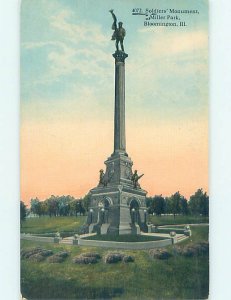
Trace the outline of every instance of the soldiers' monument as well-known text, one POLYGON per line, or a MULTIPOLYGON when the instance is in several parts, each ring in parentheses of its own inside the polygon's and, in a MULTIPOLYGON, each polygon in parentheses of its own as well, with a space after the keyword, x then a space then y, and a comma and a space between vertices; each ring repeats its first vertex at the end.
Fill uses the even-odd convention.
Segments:
POLYGON ((141 230, 146 231, 147 226, 146 223, 147 216, 145 199, 147 192, 141 188, 138 181, 143 175, 139 176, 136 170, 132 173, 132 167, 133 163, 126 151, 125 122, 125 60, 128 56, 125 52, 123 42, 125 35, 125 29, 122 27, 123 23, 119 22, 117 27, 117 20, 113 10, 110 10, 114 21, 112 27, 113 31, 112 40, 115 40, 116 50, 113 56, 115 60, 115 99, 114 122, 114 153, 105 161, 106 171, 100 170, 98 186, 90 190, 91 201, 87 221, 89 228, 89 232, 97 232, 101 234, 139 234, 141 230), (119 43, 121 49, 119 51, 119 43))

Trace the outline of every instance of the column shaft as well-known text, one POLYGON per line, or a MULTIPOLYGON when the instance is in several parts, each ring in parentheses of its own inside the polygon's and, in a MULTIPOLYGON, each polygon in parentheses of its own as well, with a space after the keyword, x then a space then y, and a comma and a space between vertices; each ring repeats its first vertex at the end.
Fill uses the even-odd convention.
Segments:
POLYGON ((121 51, 117 52, 113 55, 115 59, 115 100, 114 123, 114 153, 124 153, 126 152, 126 148, 125 125, 125 63, 124 61, 127 56, 127 54, 121 51))

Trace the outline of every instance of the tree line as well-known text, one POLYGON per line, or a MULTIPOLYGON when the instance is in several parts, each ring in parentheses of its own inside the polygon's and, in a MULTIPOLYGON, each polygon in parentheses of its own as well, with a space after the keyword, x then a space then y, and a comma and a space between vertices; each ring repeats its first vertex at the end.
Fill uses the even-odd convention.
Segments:
POLYGON ((190 196, 188 201, 184 196, 179 193, 179 191, 175 193, 169 197, 164 197, 161 195, 155 195, 154 197, 150 197, 146 199, 146 203, 148 210, 148 214, 155 214, 159 216, 163 214, 173 214, 174 216, 178 214, 185 215, 196 215, 209 216, 209 196, 202 189, 198 189, 194 195, 190 196))
POLYGON ((20 204, 21 212, 21 218, 25 219, 28 214, 34 214, 40 217, 43 216, 57 217, 58 216, 71 216, 84 215, 88 209, 90 198, 88 194, 84 198, 78 199, 74 198, 74 197, 69 195, 65 196, 57 196, 51 195, 49 198, 43 201, 39 200, 37 197, 30 200, 30 209, 26 208, 26 206, 22 200, 20 204))
MULTIPOLYGON (((208 216, 209 212, 209 196, 202 189, 198 189, 188 200, 178 192, 175 193, 169 197, 164 197, 161 195, 156 195, 153 197, 147 197, 146 200, 147 209, 149 214, 155 214, 159 216, 163 214, 173 214, 174 216, 178 214, 187 215, 191 214, 196 215, 208 216)), ((57 196, 51 195, 47 200, 42 201, 37 198, 31 199, 30 204, 30 209, 27 208, 22 200, 20 204, 20 208, 21 220, 25 220, 26 216, 30 213, 40 216, 48 216, 52 217, 61 216, 72 216, 85 215, 88 210, 90 203, 90 197, 91 196, 87 195, 83 198, 77 199, 70 195, 66 196, 57 196)))

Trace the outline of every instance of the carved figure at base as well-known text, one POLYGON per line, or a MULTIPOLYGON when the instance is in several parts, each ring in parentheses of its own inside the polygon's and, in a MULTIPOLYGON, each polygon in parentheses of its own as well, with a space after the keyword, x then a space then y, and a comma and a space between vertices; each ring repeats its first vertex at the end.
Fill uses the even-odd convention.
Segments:
POLYGON ((123 23, 122 22, 118 22, 118 27, 117 24, 117 19, 113 11, 113 9, 112 8, 109 12, 111 13, 114 21, 112 25, 112 30, 113 28, 114 32, 112 36, 111 40, 115 40, 116 50, 119 51, 119 42, 120 44, 121 49, 124 53, 124 50, 123 41, 126 34, 126 32, 124 28, 122 27, 123 23))
POLYGON ((99 183, 100 184, 104 185, 104 178, 105 174, 103 170, 102 169, 98 172, 100 172, 100 176, 99 183))
POLYGON ((137 170, 135 170, 134 173, 131 178, 133 185, 134 188, 140 188, 140 186, 138 182, 138 180, 145 174, 143 174, 139 176, 137 172, 137 170))
POLYGON ((107 177, 102 169, 99 171, 100 173, 99 185, 103 185, 105 188, 109 182, 110 182, 111 178, 113 175, 112 173, 111 177, 108 178, 108 175, 107 177))

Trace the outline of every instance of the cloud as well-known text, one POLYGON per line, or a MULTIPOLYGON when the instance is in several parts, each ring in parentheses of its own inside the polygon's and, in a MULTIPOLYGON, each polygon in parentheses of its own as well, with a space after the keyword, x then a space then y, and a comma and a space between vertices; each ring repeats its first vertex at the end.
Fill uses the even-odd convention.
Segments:
POLYGON ((127 65, 127 93, 129 96, 128 101, 132 101, 138 109, 143 106, 144 98, 146 103, 145 107, 150 108, 154 108, 156 113, 163 117, 163 114, 173 113, 190 112, 197 113, 197 109, 204 113, 204 109, 207 104, 208 62, 207 60, 208 50, 208 37, 206 32, 201 30, 197 31, 179 32, 170 31, 163 34, 162 30, 157 30, 153 37, 154 31, 138 32, 145 41, 139 44, 134 55, 130 59, 127 65))
POLYGON ((82 42, 90 41, 92 45, 97 45, 101 46, 104 42, 108 41, 108 37, 107 37, 102 33, 101 28, 98 24, 95 24, 91 22, 90 23, 82 22, 77 24, 71 23, 70 23, 69 19, 73 16, 72 12, 68 10, 64 10, 59 13, 55 15, 50 18, 50 25, 61 33, 74 44, 79 44, 82 42))
POLYGON ((103 33, 100 26, 92 22, 86 23, 78 21, 78 25, 72 22, 73 14, 70 10, 66 9, 51 16, 47 16, 50 28, 47 29, 55 31, 56 40, 41 41, 35 42, 26 42, 22 43, 22 49, 29 51, 40 51, 41 48, 46 48, 46 65, 47 71, 36 78, 31 84, 32 85, 51 84, 64 76, 69 75, 76 71, 85 76, 89 77, 93 76, 98 78, 99 80, 105 77, 110 62, 108 59, 109 54, 106 52, 103 46, 108 39, 103 33))

